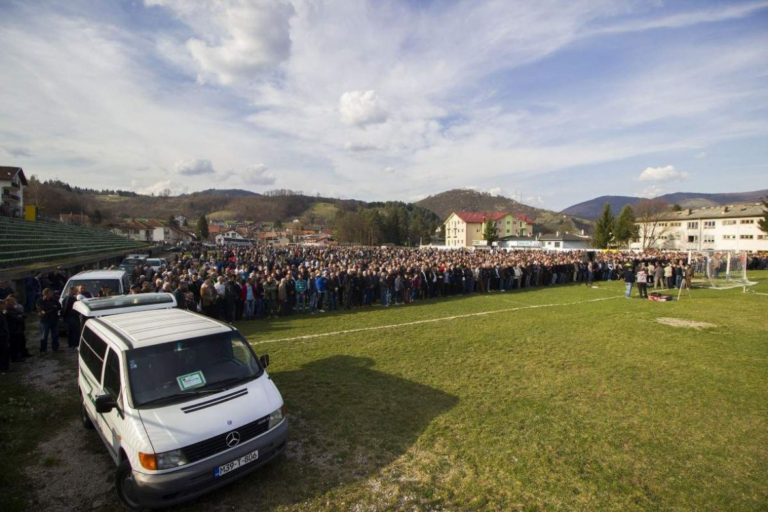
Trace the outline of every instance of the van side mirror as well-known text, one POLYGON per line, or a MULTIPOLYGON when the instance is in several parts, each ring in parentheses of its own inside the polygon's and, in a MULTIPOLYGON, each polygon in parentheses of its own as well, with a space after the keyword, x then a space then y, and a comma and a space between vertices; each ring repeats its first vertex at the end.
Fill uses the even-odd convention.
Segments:
POLYGON ((269 365, 269 355, 267 354, 263 354, 265 355, 260 356, 259 361, 262 367, 263 368, 267 368, 269 365))
POLYGON ((113 408, 117 407, 117 404, 115 398, 108 394, 96 396, 95 403, 95 407, 97 412, 101 414, 110 412, 113 408))

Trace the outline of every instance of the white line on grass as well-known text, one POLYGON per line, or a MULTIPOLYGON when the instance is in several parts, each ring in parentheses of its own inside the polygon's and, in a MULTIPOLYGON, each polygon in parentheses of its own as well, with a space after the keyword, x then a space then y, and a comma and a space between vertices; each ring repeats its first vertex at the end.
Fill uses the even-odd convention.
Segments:
POLYGON ((438 322, 502 313, 519 311, 532 309, 567 306, 576 305, 622 298, 623 295, 615 296, 565 303, 555 303, 525 306, 472 313, 420 320, 395 324, 391 324, 351 329, 329 332, 291 337, 265 340, 261 341, 253 341, 252 344, 260 344, 302 340, 362 332, 396 328, 438 322))

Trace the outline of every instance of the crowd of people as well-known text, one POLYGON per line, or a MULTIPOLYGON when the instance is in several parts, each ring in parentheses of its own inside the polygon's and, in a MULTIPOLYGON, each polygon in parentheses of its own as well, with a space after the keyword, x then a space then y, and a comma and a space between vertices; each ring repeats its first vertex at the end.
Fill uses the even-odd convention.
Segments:
MULTIPOLYGON (((673 289, 689 283, 695 273, 700 271, 695 262, 688 264, 688 254, 651 251, 644 253, 585 251, 552 252, 536 250, 441 250, 433 248, 365 247, 224 247, 212 250, 200 247, 182 255, 177 252, 167 266, 155 269, 147 265, 135 265, 130 293, 163 292, 173 293, 180 308, 192 310, 229 322, 375 306, 391 307, 434 298, 481 293, 507 292, 574 283, 592 286, 598 281, 622 280, 626 286, 626 296, 630 297, 635 286, 639 297, 648 297, 648 289, 673 289)), ((60 303, 58 296, 67 281, 67 274, 58 269, 23 280, 24 303, 20 304, 12 288, 0 282, 0 371, 6 371, 9 361, 20 361, 29 356, 26 346, 25 315, 35 312, 40 320, 40 353, 47 352, 49 336, 53 351, 59 350, 58 324, 60 319, 69 327, 68 346, 77 347, 77 320, 71 305, 88 293, 74 288, 60 303)), ((768 269, 768 258, 764 255, 753 259, 750 266, 768 269)))
MULTIPOLYGON (((556 253, 543 251, 459 250, 353 247, 315 248, 310 247, 292 248, 263 247, 248 249, 224 248, 213 251, 202 251, 174 259, 166 268, 154 272, 148 267, 137 266, 134 271, 132 292, 163 291, 174 293, 180 307, 199 311, 209 316, 227 321, 234 321, 299 314, 313 314, 336 310, 372 306, 397 306, 432 298, 479 293, 502 292, 573 283, 592 285, 596 281, 623 279, 627 266, 652 265, 683 276, 686 254, 652 253, 641 254, 577 251, 556 253)), ((664 285, 673 286, 676 280, 665 280, 664 285)))

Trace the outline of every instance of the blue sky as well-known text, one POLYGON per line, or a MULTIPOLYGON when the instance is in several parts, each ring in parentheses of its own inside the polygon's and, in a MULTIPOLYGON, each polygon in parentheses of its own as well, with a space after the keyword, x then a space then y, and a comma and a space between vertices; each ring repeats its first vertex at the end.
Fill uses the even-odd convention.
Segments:
POLYGON ((81 186, 176 194, 209 188, 242 188, 259 192, 282 188, 347 199, 412 201, 453 188, 471 188, 522 200, 530 205, 557 210, 603 194, 652 196, 675 191, 734 192, 768 187, 768 0, 722 2, 688 1, 426 1, 394 2, 339 0, 204 1, 200 0, 71 1, 66 2, 0 1, 0 66, 6 73, 0 85, 0 164, 22 166, 28 175, 60 179, 81 186))

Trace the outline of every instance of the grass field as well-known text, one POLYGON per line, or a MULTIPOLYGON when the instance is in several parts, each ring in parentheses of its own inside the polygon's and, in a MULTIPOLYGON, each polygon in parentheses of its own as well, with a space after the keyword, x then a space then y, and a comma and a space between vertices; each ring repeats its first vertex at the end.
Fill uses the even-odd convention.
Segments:
POLYGON ((660 303, 622 298, 623 283, 599 283, 598 289, 576 286, 462 297, 388 308, 377 307, 341 313, 296 317, 238 325, 259 353, 270 353, 270 372, 286 400, 291 424, 290 443, 285 457, 240 482, 205 497, 185 510, 200 510, 247 507, 258 510, 768 510, 768 294, 768 272, 758 272, 756 292, 696 290, 678 302, 660 303), (675 327, 659 323, 659 317, 709 323, 710 327, 675 327))

